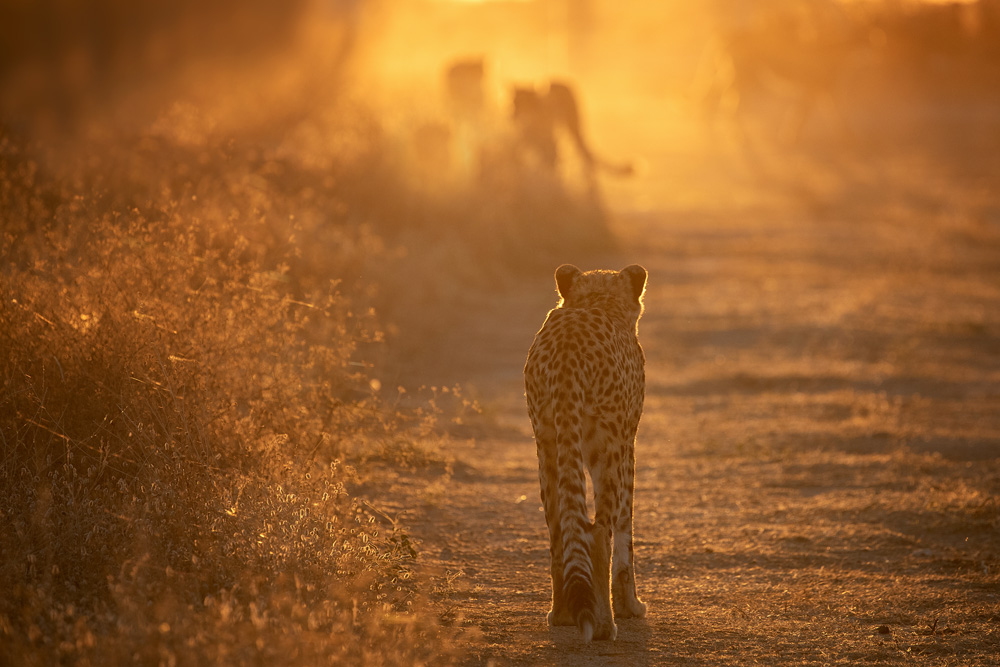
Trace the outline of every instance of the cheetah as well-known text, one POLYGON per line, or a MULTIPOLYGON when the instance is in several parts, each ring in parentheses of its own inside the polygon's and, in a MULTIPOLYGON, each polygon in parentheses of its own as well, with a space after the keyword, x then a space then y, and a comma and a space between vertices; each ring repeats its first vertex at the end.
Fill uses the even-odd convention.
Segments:
POLYGON ((634 167, 630 164, 609 162, 596 155, 585 138, 576 94, 570 84, 551 80, 547 92, 533 87, 518 86, 514 87, 513 108, 513 119, 520 148, 524 156, 535 158, 541 166, 553 172, 559 163, 557 129, 567 135, 583 165, 588 179, 593 179, 598 169, 615 176, 625 177, 633 175, 634 167))
POLYGON ((644 355, 637 336, 637 323, 642 313, 647 271, 635 264, 618 271, 599 270, 584 272, 568 263, 556 269, 555 278, 560 299, 534 338, 524 369, 527 406, 536 441, 542 502, 550 535, 552 603, 547 622, 553 626, 576 625, 586 643, 594 639, 614 640, 618 629, 613 619, 645 617, 646 606, 638 597, 635 588, 633 534, 634 444, 644 398, 644 355), (589 520, 584 469, 589 470, 594 490, 595 521, 589 520))

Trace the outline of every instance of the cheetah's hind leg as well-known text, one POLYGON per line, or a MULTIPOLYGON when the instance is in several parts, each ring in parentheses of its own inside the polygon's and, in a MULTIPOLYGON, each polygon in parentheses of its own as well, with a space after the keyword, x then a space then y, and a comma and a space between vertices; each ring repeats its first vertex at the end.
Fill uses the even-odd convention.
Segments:
POLYGON ((619 521, 614 536, 612 587, 613 606, 615 618, 644 618, 647 610, 647 605, 639 599, 636 589, 634 563, 634 549, 631 525, 631 517, 626 521, 619 521))
POLYGON ((610 587, 611 535, 608 526, 596 522, 590 528, 592 539, 591 553, 592 575, 595 597, 595 626, 593 632, 593 639, 600 640, 615 640, 617 633, 617 627, 615 623, 610 596, 610 587))

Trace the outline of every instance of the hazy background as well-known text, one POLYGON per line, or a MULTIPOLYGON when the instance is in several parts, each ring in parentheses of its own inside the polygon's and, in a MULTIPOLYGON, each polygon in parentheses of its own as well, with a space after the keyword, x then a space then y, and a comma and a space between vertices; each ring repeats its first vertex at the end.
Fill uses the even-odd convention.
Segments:
POLYGON ((431 120, 446 122, 444 68, 460 59, 483 58, 485 113, 495 134, 510 115, 511 87, 516 84, 544 85, 553 77, 575 85, 586 126, 597 151, 646 164, 648 180, 633 181, 622 195, 631 206, 646 206, 650 196, 682 203, 709 187, 713 198, 741 169, 718 181, 718 165, 772 153, 810 153, 826 160, 913 142, 974 161, 969 152, 991 148, 1000 74, 1000 9, 994 0, 956 3, 862 0, 852 2, 736 1, 620 3, 597 0, 471 1, 443 0, 301 0, 276 6, 266 2, 159 2, 135 4, 108 0, 82 5, 61 2, 5 3, 0 18, 0 115, 9 134, 68 144, 88 139, 105 140, 166 125, 186 140, 226 132, 258 133, 278 143, 305 117, 317 125, 345 97, 368 106, 397 151, 408 150, 415 129, 431 120))

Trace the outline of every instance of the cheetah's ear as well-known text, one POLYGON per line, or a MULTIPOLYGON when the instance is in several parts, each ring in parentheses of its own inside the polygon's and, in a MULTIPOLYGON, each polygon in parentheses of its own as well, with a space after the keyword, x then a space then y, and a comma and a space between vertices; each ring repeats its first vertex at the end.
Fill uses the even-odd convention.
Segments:
POLYGON ((634 298, 639 302, 645 289, 647 278, 647 271, 640 265, 634 264, 624 268, 619 273, 629 281, 631 286, 634 298))
POLYGON ((565 300, 569 295, 572 284, 581 273, 581 270, 575 266, 570 264, 563 264, 555 271, 555 278, 559 294, 565 300))

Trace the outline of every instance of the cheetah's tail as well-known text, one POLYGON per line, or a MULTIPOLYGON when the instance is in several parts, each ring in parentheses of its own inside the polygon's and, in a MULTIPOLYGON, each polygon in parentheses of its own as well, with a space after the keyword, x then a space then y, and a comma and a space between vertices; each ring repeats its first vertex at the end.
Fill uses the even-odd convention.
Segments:
POLYGON ((576 625, 585 643, 591 642, 596 624, 595 611, 595 602, 591 578, 589 573, 574 572, 572 577, 567 577, 564 584, 564 592, 569 609, 573 610, 576 625))
POLYGON ((583 458, 581 450, 582 436, 580 426, 582 422, 578 406, 568 400, 556 406, 556 413, 563 416, 562 425, 557 419, 558 477, 558 486, 560 497, 560 520, 563 543, 563 594, 566 605, 585 641, 589 642, 593 637, 596 627, 596 598, 593 580, 593 566, 591 554, 593 539, 586 503, 586 484, 583 458))

